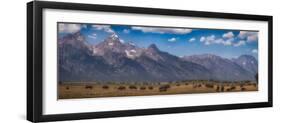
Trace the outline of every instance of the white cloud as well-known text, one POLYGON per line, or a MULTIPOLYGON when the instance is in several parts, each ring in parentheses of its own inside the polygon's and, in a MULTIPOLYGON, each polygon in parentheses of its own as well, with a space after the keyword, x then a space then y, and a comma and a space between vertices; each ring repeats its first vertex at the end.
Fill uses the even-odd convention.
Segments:
POLYGON ((177 39, 173 37, 173 38, 168 39, 169 42, 175 42, 177 39))
POLYGON ((108 33, 114 33, 114 31, 115 30, 111 29, 110 25, 92 25, 92 27, 96 30, 102 30, 108 33))
POLYGON ((212 36, 207 36, 206 39, 206 41, 211 41, 215 40, 216 36, 215 38, 215 35, 210 35, 212 36))
POLYGON ((204 42, 206 38, 203 36, 200 38, 200 42, 204 42))
POLYGON ((247 37, 247 41, 250 42, 258 41, 258 35, 256 33, 255 35, 251 35, 247 37))
POLYGON ((225 40, 227 41, 223 41, 222 44, 226 46, 231 46, 232 45, 232 41, 234 40, 225 40))
POLYGON ((193 42, 197 39, 193 37, 194 38, 189 39, 189 42, 193 42))
POLYGON ((215 35, 211 35, 211 36, 204 37, 204 36, 200 38, 200 42, 204 42, 205 45, 209 45, 212 44, 212 41, 213 43, 215 39, 215 35))
POLYGON ((257 49, 253 49, 252 52, 253 53, 258 53, 258 50, 257 49))
POLYGON ((240 41, 232 45, 235 47, 238 47, 246 44, 246 41, 242 40, 240 40, 240 41))
POLYGON ((233 32, 229 32, 225 33, 221 36, 224 38, 229 39, 234 37, 234 36, 233 32))
POLYGON ((97 38, 97 34, 93 33, 92 35, 88 35, 89 38, 96 39, 97 38))
POLYGON ((225 39, 219 38, 218 39, 215 35, 211 35, 206 37, 204 36, 203 35, 200 39, 200 42, 202 42, 206 45, 217 44, 222 44, 226 46, 228 46, 232 45, 232 43, 234 39, 232 38, 224 40, 225 39))
POLYGON ((60 23, 58 26, 59 33, 75 33, 81 30, 82 26, 81 24, 68 24, 60 23))
POLYGON ((124 33, 128 34, 129 32, 130 34, 130 30, 128 29, 124 29, 123 32, 124 33))
POLYGON ((202 42, 206 45, 217 44, 221 44, 227 46, 232 46, 236 47, 244 45, 246 45, 246 41, 247 42, 257 41, 258 40, 258 36, 256 32, 250 32, 244 31, 240 31, 239 35, 237 37, 231 32, 224 33, 221 37, 217 37, 214 35, 207 36, 203 36, 200 38, 200 42, 202 42), (236 43, 234 41, 238 39, 240 39, 241 40, 236 43))
POLYGON ((238 37, 238 38, 246 40, 247 42, 251 42, 258 41, 258 33, 256 32, 242 31, 240 31, 238 37))
POLYGON ((241 39, 245 39, 247 36, 248 32, 246 31, 240 31, 238 35, 239 38, 241 39))
POLYGON ((171 28, 162 28, 146 27, 139 27, 135 26, 131 28, 134 30, 139 30, 146 33, 149 32, 153 33, 166 34, 164 33, 171 34, 187 34, 192 32, 192 29, 187 29, 171 28))
POLYGON ((93 39, 97 39, 95 38, 97 37, 90 35, 88 37, 93 39))

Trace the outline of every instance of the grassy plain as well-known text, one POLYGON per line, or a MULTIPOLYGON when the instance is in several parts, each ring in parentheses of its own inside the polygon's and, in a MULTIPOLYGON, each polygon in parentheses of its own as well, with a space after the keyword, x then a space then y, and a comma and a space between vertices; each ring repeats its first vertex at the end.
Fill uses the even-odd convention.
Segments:
POLYGON ((89 83, 85 84, 78 83, 58 84, 58 99, 63 99, 86 98, 109 97, 131 96, 135 96, 156 95, 181 94, 204 93, 210 93, 231 92, 258 91, 258 87, 257 83, 253 82, 219 82, 197 81, 187 81, 185 82, 180 82, 168 83, 168 82, 149 84, 107 84, 89 83))

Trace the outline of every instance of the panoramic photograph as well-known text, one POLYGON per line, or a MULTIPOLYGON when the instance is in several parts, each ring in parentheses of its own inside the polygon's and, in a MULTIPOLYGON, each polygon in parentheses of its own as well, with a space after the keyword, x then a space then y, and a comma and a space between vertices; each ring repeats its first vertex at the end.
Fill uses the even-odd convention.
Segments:
POLYGON ((258 91, 258 31, 250 30, 214 29, 203 28, 173 27, 161 27, 145 25, 124 25, 79 23, 57 22, 57 60, 58 99, 70 99, 89 98, 112 97, 137 96, 184 94, 210 93, 243 92, 258 91))

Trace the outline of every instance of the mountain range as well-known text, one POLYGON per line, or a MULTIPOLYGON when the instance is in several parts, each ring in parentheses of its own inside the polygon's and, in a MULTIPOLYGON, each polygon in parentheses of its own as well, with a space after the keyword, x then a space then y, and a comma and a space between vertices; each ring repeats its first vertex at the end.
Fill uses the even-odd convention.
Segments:
POLYGON ((170 81, 193 80, 207 80, 230 81, 237 81, 248 80, 255 81, 255 76, 258 70, 258 62, 253 56, 247 55, 243 55, 235 59, 227 59, 211 54, 194 55, 190 56, 179 57, 160 50, 155 44, 151 44, 148 48, 140 48, 131 43, 122 43, 117 34, 112 34, 103 41, 96 45, 91 45, 86 42, 84 36, 79 32, 74 34, 70 34, 58 39, 58 73, 59 81, 64 82, 91 82, 95 81, 102 82, 165 82, 170 81))

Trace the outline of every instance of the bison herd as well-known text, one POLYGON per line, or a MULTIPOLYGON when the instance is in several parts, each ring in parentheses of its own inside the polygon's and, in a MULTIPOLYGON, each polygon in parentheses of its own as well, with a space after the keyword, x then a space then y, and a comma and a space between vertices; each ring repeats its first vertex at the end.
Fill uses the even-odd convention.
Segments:
MULTIPOLYGON (((192 85, 192 87, 193 89, 200 88, 206 87, 204 88, 214 89, 214 91, 219 92, 230 91, 234 91, 238 89, 242 91, 246 91, 247 89, 243 86, 248 85, 250 85, 250 83, 240 84, 233 84, 226 83, 228 84, 214 83, 191 83, 192 85)), ((129 86, 121 85, 116 87, 116 89, 121 90, 121 91, 124 90, 128 89, 133 90, 153 90, 156 88, 157 88, 159 92, 165 92, 172 87, 171 86, 170 84, 162 84, 164 85, 158 84, 160 85, 156 87, 149 85, 144 85, 137 87, 139 86, 133 85, 127 85, 129 86)), ((176 83, 175 86, 181 86, 183 85, 188 86, 190 83, 186 83, 180 84, 181 83, 176 83)), ((93 89, 93 85, 85 85, 84 89, 93 89)), ((104 89, 108 89, 111 87, 107 85, 102 85, 101 88, 104 89)), ((71 89, 67 86, 66 89, 67 90, 71 89)), ((254 84, 255 88, 257 85, 252 83, 253 86, 254 84)))
MULTIPOLYGON (((126 90, 126 88, 133 90, 137 90, 138 88, 137 86, 133 85, 129 85, 128 87, 124 86, 120 86, 116 88, 119 90, 126 90)), ((166 84, 164 85, 159 86, 158 90, 160 91, 158 92, 163 92, 168 90, 170 87, 170 85, 166 84)), ((148 87, 144 86, 140 86, 139 89, 140 90, 144 90, 149 89, 147 90, 152 90, 155 88, 152 86, 146 86, 148 87)), ((89 90, 93 89, 93 86, 91 85, 85 85, 85 89, 89 89, 89 90)), ((102 89, 108 89, 111 88, 107 85, 104 85, 103 84, 102 89)), ((67 85, 66 90, 69 90, 69 88, 67 85)))
MULTIPOLYGON (((163 85, 158 88, 159 92, 163 92, 168 90, 170 87, 170 85, 163 85)), ((147 90, 152 90, 155 88, 152 86, 146 86, 148 87, 144 86, 140 86, 139 89, 140 90, 144 90, 149 89, 147 90)), ((131 86, 128 86, 128 89, 134 90, 138 89, 138 87, 133 85, 129 85, 131 86)), ((119 90, 126 90, 126 86, 120 86, 116 88, 119 90)))

